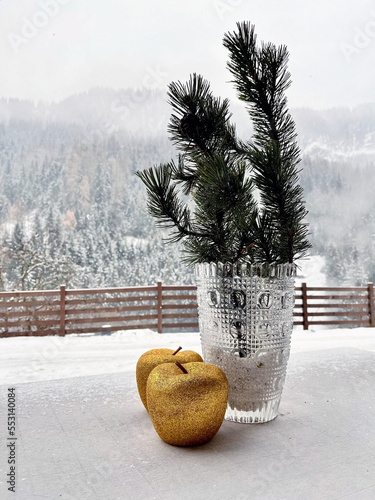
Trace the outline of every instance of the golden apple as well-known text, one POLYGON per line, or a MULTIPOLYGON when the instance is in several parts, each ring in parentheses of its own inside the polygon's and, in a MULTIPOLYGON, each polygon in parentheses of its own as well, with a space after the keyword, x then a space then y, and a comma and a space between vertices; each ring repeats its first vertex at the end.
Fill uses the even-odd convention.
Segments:
POLYGON ((214 437, 222 424, 226 410, 229 387, 226 376, 220 368, 209 363, 193 362, 182 364, 177 362, 158 365, 149 375, 147 383, 147 403, 150 416, 155 429, 161 439, 169 444, 179 446, 193 446, 206 443, 214 437))
POLYGON ((158 365, 166 363, 173 363, 177 361, 181 363, 194 362, 203 362, 202 358, 198 353, 189 350, 181 351, 182 347, 180 347, 174 351, 172 349, 162 348, 149 350, 140 357, 137 363, 136 370, 136 376, 138 391, 141 399, 146 409, 147 409, 146 387, 149 374, 158 365))

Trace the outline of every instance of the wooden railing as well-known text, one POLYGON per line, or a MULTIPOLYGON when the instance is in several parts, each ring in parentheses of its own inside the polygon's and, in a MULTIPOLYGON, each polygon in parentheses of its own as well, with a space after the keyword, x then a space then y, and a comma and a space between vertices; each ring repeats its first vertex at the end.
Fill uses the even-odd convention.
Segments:
MULTIPOLYGON (((165 286, 159 282, 156 286, 70 290, 61 285, 60 290, 44 291, 0 292, 0 337, 58 335, 82 333, 110 332, 131 329, 154 329, 161 333, 166 330, 179 328, 179 330, 198 329, 197 299, 195 286, 165 286)), ((373 286, 343 288, 309 287, 304 282, 301 287, 296 287, 296 299, 294 313, 294 325, 301 325, 305 330, 314 325, 359 326, 375 326, 375 311, 373 286)))
POLYGON ((357 326, 375 326, 375 313, 373 284, 369 283, 366 287, 308 287, 304 282, 301 287, 296 288, 294 317, 295 317, 294 325, 302 325, 305 330, 314 325, 357 326))
POLYGON ((42 291, 0 292, 0 337, 8 337, 28 335, 64 335, 74 333, 110 332, 129 329, 155 329, 159 332, 171 328, 185 329, 198 327, 196 286, 163 286, 160 282, 155 286, 116 288, 69 290, 61 285, 60 290, 42 291))

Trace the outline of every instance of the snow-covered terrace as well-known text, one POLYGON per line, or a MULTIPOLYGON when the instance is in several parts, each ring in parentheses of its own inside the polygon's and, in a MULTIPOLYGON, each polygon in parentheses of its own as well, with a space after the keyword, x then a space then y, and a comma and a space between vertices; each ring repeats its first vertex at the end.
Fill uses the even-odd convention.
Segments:
POLYGON ((115 500, 266 499, 375 499, 375 331, 371 328, 336 330, 304 331, 297 329, 293 334, 291 358, 279 416, 268 424, 238 424, 226 421, 210 443, 196 448, 180 448, 167 445, 158 437, 138 396, 135 380, 135 367, 140 354, 153 347, 182 347, 200 351, 199 333, 160 334, 145 330, 120 332, 110 335, 70 335, 66 337, 27 337, 0 339, 0 393, 3 402, 0 406, 1 437, 0 472, 0 498, 60 500, 106 499, 115 500), (9 387, 16 387, 17 443, 16 494, 7 491, 6 432, 6 395, 9 387))

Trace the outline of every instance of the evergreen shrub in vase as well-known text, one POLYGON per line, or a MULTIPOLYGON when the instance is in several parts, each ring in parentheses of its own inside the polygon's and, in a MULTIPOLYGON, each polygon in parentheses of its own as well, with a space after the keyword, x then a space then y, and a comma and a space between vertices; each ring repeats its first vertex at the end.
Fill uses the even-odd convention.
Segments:
POLYGON ((290 84, 290 75, 287 69, 288 52, 285 46, 276 47, 273 43, 257 44, 253 26, 247 22, 237 23, 237 30, 224 36, 223 42, 229 53, 228 67, 239 97, 245 104, 253 125, 253 136, 246 142, 239 139, 234 125, 230 123, 229 100, 213 97, 209 83, 201 76, 193 73, 187 83, 173 82, 169 85, 168 96, 172 111, 168 129, 171 139, 180 152, 177 162, 172 161, 137 173, 147 189, 149 211, 159 225, 170 228, 169 243, 182 241, 185 263, 194 266, 198 290, 199 320, 204 360, 220 367, 227 375, 230 387, 226 419, 248 423, 269 421, 276 417, 288 361, 293 320, 295 261, 305 255, 309 248, 307 225, 304 221, 307 214, 297 168, 300 158, 294 122, 288 110, 285 92, 290 84))

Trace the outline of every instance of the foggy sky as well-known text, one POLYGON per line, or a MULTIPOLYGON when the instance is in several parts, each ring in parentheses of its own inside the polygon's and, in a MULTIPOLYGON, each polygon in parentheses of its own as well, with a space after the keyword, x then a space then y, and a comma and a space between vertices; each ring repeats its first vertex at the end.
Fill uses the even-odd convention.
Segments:
POLYGON ((2 67, 0 82, 0 97, 13 97, 54 101, 97 86, 124 88, 133 86, 165 89, 169 82, 176 80, 186 81, 192 72, 200 73, 211 82, 214 93, 226 97, 233 97, 234 93, 229 83, 230 75, 226 68, 227 54, 222 44, 223 33, 234 30, 236 21, 248 20, 254 23, 258 39, 287 45, 290 53, 289 67, 293 82, 288 94, 290 107, 304 106, 318 108, 355 105, 375 101, 375 6, 372 0, 318 0, 307 2, 295 0, 192 0, 186 2, 175 0, 100 0, 0 0, 0 59, 2 67))

